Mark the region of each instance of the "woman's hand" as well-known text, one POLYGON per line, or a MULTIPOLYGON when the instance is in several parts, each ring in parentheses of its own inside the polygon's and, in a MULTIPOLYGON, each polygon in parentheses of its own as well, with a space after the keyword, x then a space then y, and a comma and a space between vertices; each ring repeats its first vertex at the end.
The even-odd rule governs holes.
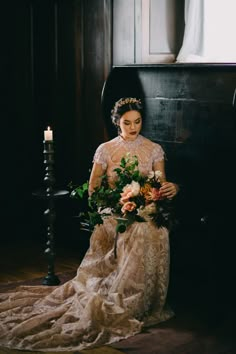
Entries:
POLYGON ((177 184, 170 182, 165 181, 167 182, 163 182, 161 187, 160 190, 162 196, 167 198, 169 199, 173 199, 171 198, 175 197, 178 192, 179 188, 177 184))

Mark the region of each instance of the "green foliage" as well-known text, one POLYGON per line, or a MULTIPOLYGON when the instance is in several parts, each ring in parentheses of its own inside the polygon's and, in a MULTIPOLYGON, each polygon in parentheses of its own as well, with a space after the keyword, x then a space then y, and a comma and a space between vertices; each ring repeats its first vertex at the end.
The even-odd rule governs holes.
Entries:
POLYGON ((71 193, 71 197, 76 198, 83 198, 86 193, 87 195, 88 191, 88 181, 86 182, 81 186, 78 186, 73 189, 71 193))
MULTIPOLYGON (((122 211, 122 207, 124 203, 121 202, 121 194, 126 186, 134 182, 137 182, 140 190, 148 184, 150 187, 154 188, 158 191, 161 185, 160 180, 154 176, 150 178, 146 176, 141 175, 138 166, 138 160, 136 156, 131 156, 128 154, 121 159, 119 168, 114 169, 116 176, 114 187, 111 187, 108 182, 108 178, 105 174, 101 178, 101 185, 95 189, 90 197, 88 193, 89 185, 88 181, 79 186, 71 186, 72 190, 70 196, 75 199, 82 199, 87 201, 87 210, 79 215, 81 220, 81 225, 88 230, 92 231, 95 226, 103 223, 104 217, 115 214, 117 217, 117 221, 121 216, 122 220, 128 219, 128 221, 125 227, 122 222, 120 226, 118 222, 118 225, 119 232, 124 232, 127 225, 128 225, 135 221, 143 222, 146 219, 139 215, 139 211, 147 205, 147 201, 145 193, 141 193, 135 194, 129 198, 129 202, 134 203, 135 207, 134 209, 127 212, 122 211)), ((155 202, 158 207, 158 212, 149 215, 158 226, 168 226, 170 221, 171 211, 171 203, 166 199, 161 198, 155 202)))

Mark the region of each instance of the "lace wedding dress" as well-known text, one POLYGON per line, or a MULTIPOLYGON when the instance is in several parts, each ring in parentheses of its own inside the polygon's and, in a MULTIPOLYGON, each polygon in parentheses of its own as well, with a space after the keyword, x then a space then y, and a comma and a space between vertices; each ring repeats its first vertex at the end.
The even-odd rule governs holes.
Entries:
MULTIPOLYGON (((126 232, 119 235, 117 246, 117 258, 114 257, 114 243, 116 220, 109 216, 103 224, 96 227, 91 237, 90 246, 78 269, 76 276, 64 284, 56 287, 46 286, 22 286, 12 291, 0 294, 0 346, 4 347, 36 351, 72 351, 112 343, 139 333, 143 327, 155 324, 168 319, 173 316, 173 312, 166 305, 166 299, 169 277, 169 249, 168 230, 164 228, 158 228, 151 222, 136 222, 129 226, 126 232)), ((101 163, 108 174, 112 184, 113 169, 119 165, 120 160, 127 152, 138 157, 139 161, 139 167, 142 173, 148 173, 152 168, 154 161, 162 160, 164 156, 162 148, 158 145, 139 135, 136 140, 131 142, 124 141, 120 136, 99 146, 94 157, 94 161, 101 163)))

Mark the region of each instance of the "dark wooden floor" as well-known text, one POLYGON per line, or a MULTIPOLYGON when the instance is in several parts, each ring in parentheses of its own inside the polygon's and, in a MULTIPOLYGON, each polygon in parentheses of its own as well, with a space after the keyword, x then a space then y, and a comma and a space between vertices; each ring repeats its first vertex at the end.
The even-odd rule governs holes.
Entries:
MULTIPOLYGON (((44 243, 37 240, 25 240, 23 241, 18 239, 11 242, 2 243, 0 255, 0 287, 7 284, 24 281, 30 281, 34 279, 41 278, 47 275, 47 260, 44 253, 45 247, 44 243)), ((81 243, 81 240, 69 240, 70 244, 65 238, 65 241, 60 240, 55 246, 55 273, 60 279, 60 275, 68 272, 72 273, 76 271, 86 250, 88 243, 88 238, 81 243)), ((86 350, 86 354, 116 354, 121 352, 117 349, 105 346, 96 349, 86 350)), ((35 351, 35 352, 12 350, 5 349, 0 348, 0 354, 5 354, 42 353, 35 351)), ((53 354, 56 352, 48 351, 47 354, 53 354)), ((72 353, 64 351, 63 354, 72 353)))
MULTIPOLYGON (((28 240, 23 242, 15 241, 11 243, 6 243, 1 246, 0 269, 0 283, 5 283, 28 280, 42 277, 47 274, 47 259, 44 253, 45 247, 42 243, 34 240, 28 240)), ((55 247, 55 273, 58 274, 70 271, 76 270, 80 264, 81 256, 79 248, 64 246, 61 244, 55 247)))
MULTIPOLYGON (((156 352, 162 354, 167 352, 166 343, 166 339, 161 337, 170 331, 173 343, 180 345, 183 350, 187 348, 190 351, 179 351, 183 353, 200 354, 215 354, 226 353, 232 354, 236 353, 236 344, 233 340, 234 324, 234 316, 229 322, 224 319, 220 320, 220 325, 219 329, 212 329, 215 325, 213 320, 209 326, 206 322, 205 314, 200 313, 207 310, 201 307, 200 311, 192 306, 186 307, 185 301, 181 301, 180 306, 176 308, 176 318, 143 334, 110 346, 106 346, 84 351, 88 354, 119 354, 123 353, 146 354, 154 353, 152 347, 151 342, 157 349, 162 345, 161 350, 156 352), (151 347, 147 344, 150 342, 151 347)), ((44 253, 45 247, 45 243, 32 239, 23 241, 18 239, 13 241, 2 244, 0 256, 0 285, 18 281, 30 281, 47 275, 47 260, 44 253)), ((60 240, 55 246, 56 255, 55 258, 55 273, 59 276, 68 272, 76 272, 87 247, 89 238, 81 240, 60 240)), ((0 347, 0 354, 16 354, 31 353, 33 352, 2 349, 0 347)), ((181 287, 180 278, 177 283, 178 287, 181 287)), ((173 350, 172 353, 180 353, 173 350)), ((54 354, 51 351, 46 354, 54 354)), ((60 352, 65 354, 69 352, 60 352)))

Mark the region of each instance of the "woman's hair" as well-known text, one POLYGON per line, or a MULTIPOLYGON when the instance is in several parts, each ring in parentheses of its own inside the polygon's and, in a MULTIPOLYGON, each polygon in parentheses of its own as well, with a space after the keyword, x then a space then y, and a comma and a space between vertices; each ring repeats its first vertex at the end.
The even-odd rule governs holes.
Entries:
POLYGON ((121 98, 115 103, 114 107, 111 112, 111 116, 112 122, 117 128, 119 133, 120 131, 120 129, 118 124, 120 120, 120 119, 126 112, 136 110, 134 111, 138 111, 141 115, 142 117, 143 113, 143 108, 141 100, 133 97, 128 97, 126 98, 121 98))

